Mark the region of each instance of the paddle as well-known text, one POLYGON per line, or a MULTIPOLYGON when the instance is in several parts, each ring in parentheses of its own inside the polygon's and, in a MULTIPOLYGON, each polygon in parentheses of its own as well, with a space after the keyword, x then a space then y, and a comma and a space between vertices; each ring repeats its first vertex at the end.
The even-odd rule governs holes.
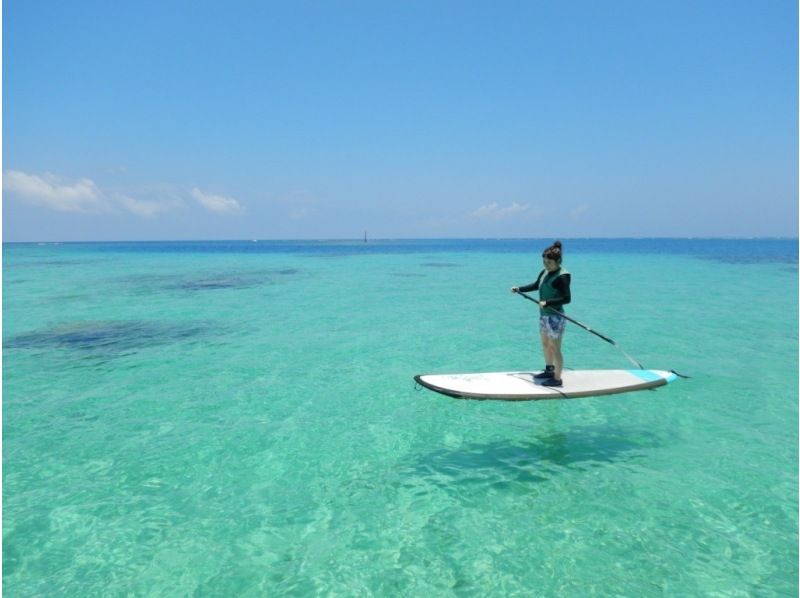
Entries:
MULTIPOLYGON (((615 341, 604 335, 592 329, 586 325, 570 317, 563 313, 559 312, 559 315, 568 321, 595 335, 614 346, 624 354, 626 358, 636 365, 640 369, 645 369, 639 362, 625 352, 615 341)), ((539 304, 538 300, 517 289, 516 293, 533 302, 539 304)))

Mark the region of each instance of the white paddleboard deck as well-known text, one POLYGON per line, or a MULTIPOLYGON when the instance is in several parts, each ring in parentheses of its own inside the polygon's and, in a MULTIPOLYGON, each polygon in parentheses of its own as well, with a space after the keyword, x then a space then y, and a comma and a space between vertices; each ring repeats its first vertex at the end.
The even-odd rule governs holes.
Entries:
POLYGON ((499 400, 514 401, 576 398, 614 394, 655 388, 671 382, 678 377, 672 372, 659 370, 565 370, 562 374, 563 387, 542 386, 541 381, 534 381, 534 372, 503 372, 456 374, 436 374, 415 376, 416 382, 424 387, 442 394, 456 398, 483 400, 499 400))

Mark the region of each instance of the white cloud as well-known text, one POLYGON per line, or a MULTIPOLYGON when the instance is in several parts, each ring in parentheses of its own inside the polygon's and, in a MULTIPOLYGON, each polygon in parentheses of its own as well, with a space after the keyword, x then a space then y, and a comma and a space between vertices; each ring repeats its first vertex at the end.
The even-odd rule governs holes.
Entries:
POLYGON ((204 193, 195 187, 191 192, 192 197, 203 206, 210 211, 220 213, 237 213, 243 211, 242 206, 235 199, 222 196, 204 193))
POLYGON ((316 209, 312 207, 306 206, 300 206, 290 210, 289 215, 290 219, 295 220, 303 220, 308 218, 316 214, 316 209))
POLYGON ((174 202, 166 202, 147 200, 140 200, 123 195, 117 194, 114 199, 126 210, 131 213, 141 216, 151 218, 176 206, 174 202))
MULTIPOLYGON (((124 193, 103 190, 91 179, 83 178, 73 183, 65 183, 52 174, 34 175, 15 170, 7 170, 3 178, 3 188, 5 192, 22 201, 61 212, 91 213, 126 212, 142 217, 151 218, 168 211, 183 206, 186 192, 164 185, 153 188, 140 188, 135 194, 140 196, 144 195, 146 199, 136 198, 124 193)), ((237 213, 243 211, 242 205, 232 198, 204 193, 195 187, 191 192, 191 196, 208 210, 218 213, 237 213)))
POLYGON ((527 212, 530 207, 528 204, 520 204, 515 202, 506 206, 500 206, 497 202, 493 202, 480 207, 470 214, 473 218, 496 220, 503 220, 527 212))
POLYGON ((289 219, 296 221, 303 220, 313 217, 318 213, 317 205, 318 201, 311 191, 301 189, 290 193, 277 199, 277 203, 282 204, 287 211, 289 219))
POLYGON ((108 211, 112 210, 112 205, 103 195, 97 186, 91 179, 85 178, 79 180, 73 184, 63 184, 55 175, 47 174, 43 176, 30 175, 20 171, 8 170, 3 178, 3 189, 25 201, 52 209, 57 211, 91 213, 108 211))
POLYGON ((584 203, 572 209, 570 213, 572 218, 579 218, 589 211, 591 205, 584 203))

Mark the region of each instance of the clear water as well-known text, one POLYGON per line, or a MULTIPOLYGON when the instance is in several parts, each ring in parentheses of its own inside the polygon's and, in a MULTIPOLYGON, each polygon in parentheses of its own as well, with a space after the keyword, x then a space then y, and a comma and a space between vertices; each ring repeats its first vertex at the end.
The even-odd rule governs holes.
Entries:
MULTIPOLYGON (((647 367, 676 370, 693 377, 654 391, 576 400, 517 403, 459 401, 414 388, 413 374, 539 368, 535 307, 507 290, 535 279, 544 241, 447 241, 199 243, 4 245, 3 261, 3 586, 8 595, 260 596, 264 595, 459 596, 655 596, 722 595, 795 596, 798 591, 798 280, 796 240, 641 240, 565 240, 566 266, 574 273, 571 315, 613 338, 647 367)), ((614 347, 573 326, 564 341, 568 368, 625 368, 630 365, 614 347)))

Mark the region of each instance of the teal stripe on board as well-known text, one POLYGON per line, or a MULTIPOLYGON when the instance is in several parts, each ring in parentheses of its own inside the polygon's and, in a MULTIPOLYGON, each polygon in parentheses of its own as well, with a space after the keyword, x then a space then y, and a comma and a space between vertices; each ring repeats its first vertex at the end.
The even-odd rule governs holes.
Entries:
POLYGON ((644 370, 632 369, 627 371, 646 382, 651 382, 656 381, 662 379, 660 375, 655 372, 651 370, 644 370))
MULTIPOLYGON (((796 596, 798 591, 798 303, 797 240, 643 240, 564 240, 565 264, 573 274, 571 315, 611 336, 649 368, 680 371, 693 377, 649 392, 567 401, 525 402, 444 401, 414 389, 412 375, 428 371, 521 371, 541 368, 536 305, 514 297, 508 289, 535 279, 545 241, 257 242, 3 245, 3 588, 9 596, 265 596, 287 595, 796 596)), ((563 342, 567 368, 622 369, 628 364, 614 347, 570 324, 563 342)))

